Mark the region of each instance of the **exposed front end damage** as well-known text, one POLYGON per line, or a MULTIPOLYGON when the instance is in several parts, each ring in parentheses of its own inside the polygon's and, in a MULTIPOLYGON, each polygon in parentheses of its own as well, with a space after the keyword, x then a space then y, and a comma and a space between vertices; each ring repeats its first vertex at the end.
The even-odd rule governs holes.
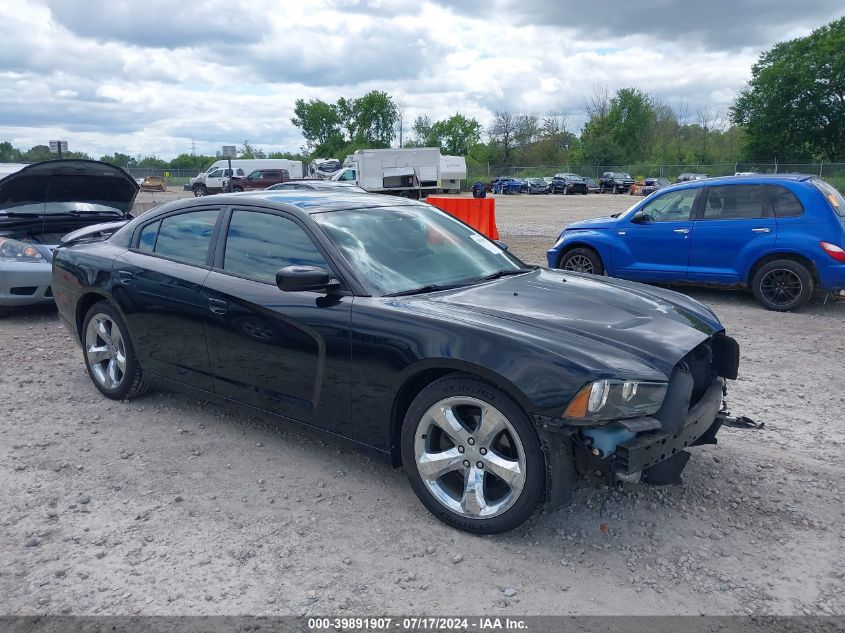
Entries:
POLYGON ((726 419, 724 400, 727 392, 726 380, 738 377, 739 349, 735 340, 719 332, 695 347, 676 364, 669 379, 667 392, 660 409, 651 416, 608 421, 599 425, 586 426, 579 422, 571 423, 564 419, 534 416, 547 462, 547 482, 546 507, 551 510, 566 502, 574 489, 577 476, 596 475, 611 483, 616 481, 641 482, 655 485, 680 484, 682 472, 691 456, 687 448, 717 443, 717 434, 726 419))

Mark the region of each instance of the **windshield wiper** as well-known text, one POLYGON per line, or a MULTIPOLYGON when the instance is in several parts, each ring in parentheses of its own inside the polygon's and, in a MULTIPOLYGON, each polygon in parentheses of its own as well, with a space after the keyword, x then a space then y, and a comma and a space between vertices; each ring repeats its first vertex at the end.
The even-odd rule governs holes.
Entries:
POLYGON ((416 288, 392 293, 384 295, 386 297, 392 297, 413 295, 420 294, 442 290, 448 290, 466 285, 464 284, 449 284, 445 285, 433 284, 429 284, 416 288))
POLYGON ((474 283, 489 281, 512 275, 521 274, 537 269, 536 265, 523 268, 506 270, 500 270, 474 280, 474 283))

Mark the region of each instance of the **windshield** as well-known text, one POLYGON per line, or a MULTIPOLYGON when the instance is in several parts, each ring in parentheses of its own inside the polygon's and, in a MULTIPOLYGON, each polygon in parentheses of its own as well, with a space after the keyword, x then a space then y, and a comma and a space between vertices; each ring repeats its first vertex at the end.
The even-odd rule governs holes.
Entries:
POLYGON ((627 179, 631 179, 631 176, 627 173, 621 173, 617 174, 618 179, 619 178, 627 179))
POLYGON ((830 184, 820 179, 813 179, 812 182, 815 187, 823 194, 836 213, 840 216, 845 217, 845 198, 843 198, 842 194, 830 184))
POLYGON ((445 286, 468 285, 500 271, 511 273, 527 270, 522 262, 490 240, 446 213, 424 204, 420 205, 335 211, 316 214, 312 216, 342 253, 349 264, 372 288, 374 294, 385 295, 407 292, 429 286, 445 286))

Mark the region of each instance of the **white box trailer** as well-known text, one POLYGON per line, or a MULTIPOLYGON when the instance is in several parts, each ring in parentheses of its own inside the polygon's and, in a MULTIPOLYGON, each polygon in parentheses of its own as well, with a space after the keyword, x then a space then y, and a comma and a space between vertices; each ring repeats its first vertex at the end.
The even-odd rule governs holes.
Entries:
POLYGON ((446 155, 440 157, 440 169, 438 189, 442 192, 449 192, 458 193, 461 188, 461 181, 467 179, 467 170, 465 157, 459 156, 452 156, 446 155))
MULTIPOLYGON (((283 159, 231 159, 231 166, 234 175, 243 177, 258 169, 287 169, 290 179, 300 179, 304 177, 302 161, 283 159)), ((204 171, 190 181, 190 185, 195 196, 199 196, 223 192, 225 171, 229 169, 229 162, 226 158, 216 161, 204 171)))
POLYGON ((338 181, 351 182, 371 192, 378 193, 389 193, 412 197, 421 197, 437 191, 440 171, 440 148, 404 148, 397 149, 358 150, 344 160, 344 166, 332 179, 338 181))

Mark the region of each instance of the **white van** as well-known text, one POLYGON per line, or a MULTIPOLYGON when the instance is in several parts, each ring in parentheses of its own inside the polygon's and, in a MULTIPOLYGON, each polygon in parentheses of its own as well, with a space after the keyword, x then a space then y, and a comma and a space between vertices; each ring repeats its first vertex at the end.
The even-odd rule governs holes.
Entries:
MULTIPOLYGON (((301 161, 285 159, 231 159, 232 175, 243 177, 247 176, 254 171, 260 169, 286 169, 292 179, 303 179, 303 165, 301 161)), ((224 180, 227 176, 226 172, 229 168, 229 162, 226 158, 214 162, 207 170, 191 180, 190 186, 195 196, 199 197, 222 192, 224 188, 224 180)))

